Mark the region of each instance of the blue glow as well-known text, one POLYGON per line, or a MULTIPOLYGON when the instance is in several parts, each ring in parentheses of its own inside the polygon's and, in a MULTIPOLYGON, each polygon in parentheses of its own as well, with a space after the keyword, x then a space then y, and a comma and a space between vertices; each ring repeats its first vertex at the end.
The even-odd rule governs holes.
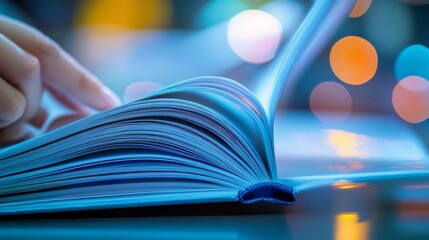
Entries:
POLYGON ((234 16, 236 14, 240 12, 250 8, 250 6, 244 2, 237 0, 232 1, 230 0, 212 0, 207 3, 198 14, 196 18, 196 26, 202 28, 206 28, 223 22, 234 16))
POLYGON ((395 76, 398 81, 408 76, 413 76, 411 75, 419 76, 429 81, 429 49, 422 45, 413 45, 406 48, 400 53, 396 61, 395 66, 395 76))
POLYGON ((383 0, 372 1, 370 9, 367 13, 365 18, 363 19, 365 24, 364 26, 368 36, 368 40, 373 43, 376 49, 385 56, 390 56, 394 57, 399 51, 410 43, 414 30, 413 14, 409 7, 399 1, 383 0))

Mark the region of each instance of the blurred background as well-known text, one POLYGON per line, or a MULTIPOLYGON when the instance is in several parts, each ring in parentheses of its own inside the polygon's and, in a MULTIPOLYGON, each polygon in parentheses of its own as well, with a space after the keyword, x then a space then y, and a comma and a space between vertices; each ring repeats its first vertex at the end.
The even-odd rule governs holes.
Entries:
MULTIPOLYGON (((279 117, 277 124, 276 148, 278 175, 285 178, 297 175, 364 173, 427 170, 427 149, 420 145, 420 140, 400 126, 407 125, 415 129, 427 147, 429 142, 429 48, 429 0, 358 0, 352 12, 332 35, 319 42, 319 51, 313 53, 314 60, 295 80, 287 85, 280 102, 281 117, 292 111, 304 111, 310 114, 287 121, 279 117), (360 128, 362 122, 368 123, 367 129, 360 128), (400 125, 391 122, 396 117, 400 125)), ((163 87, 190 78, 212 75, 227 77, 240 82, 254 91, 265 80, 257 77, 275 59, 278 49, 286 44, 306 15, 313 3, 309 0, 63 0, 0 0, 0 13, 13 17, 36 27, 58 42, 79 61, 93 72, 126 103, 163 87)), ((318 237, 322 234, 340 239, 386 238, 386 232, 391 239, 408 237, 427 239, 429 218, 428 193, 428 179, 412 179, 398 179, 399 186, 385 181, 378 183, 354 183, 342 180, 333 183, 331 188, 300 195, 300 200, 284 217, 271 222, 262 217, 263 224, 253 220, 263 230, 262 235, 254 234, 247 217, 231 220, 254 235, 267 237, 267 233, 282 235, 301 236, 305 239, 318 237), (332 212, 325 217, 302 215, 320 210, 332 212), (381 215, 372 208, 396 210, 381 215), (317 230, 308 232, 308 226, 317 230)), ((236 237, 235 228, 222 218, 214 223, 200 218, 185 220, 169 219, 171 223, 183 222, 173 232, 189 238, 190 234, 207 233, 209 226, 216 226, 214 233, 236 237)), ((161 228, 154 223, 124 223, 112 228, 113 224, 101 225, 91 233, 105 238, 107 234, 123 234, 134 226, 137 237, 166 231, 164 224, 166 219, 161 218, 161 228), (105 232, 106 227, 114 230, 105 232)), ((4 234, 33 234, 32 230, 42 226, 47 234, 89 233, 85 226, 94 226, 93 220, 73 223, 66 229, 62 225, 49 228, 49 222, 29 223, 30 231, 2 224, 10 231, 0 231, 4 234)))
MULTIPOLYGON (((18 0, 12 1, 0 0, 1 13, 21 20, 40 29, 59 43, 85 66, 96 74, 126 102, 176 82, 190 78, 211 75, 229 77, 242 83, 253 90, 255 77, 275 56, 279 47, 285 45, 299 25, 310 8, 312 1, 278 0, 90 0, 83 1, 71 0, 56 1, 52 0, 18 0)), ((429 0, 358 0, 349 17, 343 22, 338 30, 323 43, 310 66, 300 75, 298 80, 288 85, 280 104, 281 109, 310 110, 324 124, 329 125, 347 121, 349 114, 386 114, 395 116, 421 130, 429 128, 426 120, 429 116, 429 49, 429 32, 427 28, 429 8, 429 0)))

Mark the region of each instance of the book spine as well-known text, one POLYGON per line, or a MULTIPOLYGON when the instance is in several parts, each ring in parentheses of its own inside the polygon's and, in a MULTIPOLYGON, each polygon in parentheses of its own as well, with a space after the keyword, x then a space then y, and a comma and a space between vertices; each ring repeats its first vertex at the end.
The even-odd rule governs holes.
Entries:
POLYGON ((258 183, 246 188, 243 190, 239 191, 238 196, 239 201, 244 204, 250 204, 258 202, 266 202, 287 205, 293 204, 296 200, 296 193, 293 188, 276 182, 264 182, 262 183, 258 183))

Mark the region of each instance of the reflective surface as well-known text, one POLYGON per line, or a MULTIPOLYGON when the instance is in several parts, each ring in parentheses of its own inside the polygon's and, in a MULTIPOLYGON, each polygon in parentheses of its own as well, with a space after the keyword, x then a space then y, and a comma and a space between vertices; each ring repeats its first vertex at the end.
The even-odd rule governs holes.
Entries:
MULTIPOLYGON (((71 214, 64 214, 29 216, 8 216, 0 218, 0 239, 162 239, 367 239, 429 239, 429 177, 419 176, 404 177, 394 180, 382 177, 377 180, 353 182, 352 178, 335 181, 322 187, 302 188, 296 203, 290 206, 284 206, 261 205, 256 207, 233 204, 209 204, 201 206, 173 206, 153 208, 121 209, 92 212, 75 212, 71 214)), ((296 176, 316 176, 342 174, 353 174, 365 172, 376 172, 409 170, 419 166, 423 167, 422 171, 426 171, 426 151, 419 139, 410 129, 389 118, 369 116, 351 117, 347 124, 331 126, 327 129, 313 116, 295 113, 288 116, 280 115, 276 131, 277 135, 276 142, 280 177, 289 174, 296 176), (321 141, 320 145, 308 143, 321 141), (382 125, 382 128, 373 127, 382 125)))
MULTIPOLYGON (((30 238, 45 239, 184 239, 349 239, 427 239, 429 235, 429 179, 411 179, 398 182, 367 183, 353 188, 339 188, 335 186, 316 189, 300 194, 298 201, 295 205, 278 209, 276 213, 264 214, 238 214, 223 210, 216 214, 209 216, 200 215, 192 216, 174 216, 167 214, 163 216, 145 216, 145 209, 139 209, 130 217, 91 218, 83 212, 79 218, 67 219, 34 219, 30 220, 20 219, 10 220, 6 219, 0 220, 0 239, 26 239, 30 238)), ((188 207, 190 215, 194 215, 192 207, 188 207)))
MULTIPOLYGON (((283 179, 295 177, 299 178, 311 176, 342 176, 338 179, 350 176, 361 176, 367 181, 366 175, 377 176, 397 175, 400 173, 415 174, 429 173, 427 151, 422 141, 411 127, 393 116, 384 115, 356 114, 350 115, 343 123, 327 124, 322 122, 309 112, 290 112, 284 113, 279 113, 275 127, 275 143, 278 178, 283 179)), ((339 114, 327 113, 327 117, 335 118, 339 114)))

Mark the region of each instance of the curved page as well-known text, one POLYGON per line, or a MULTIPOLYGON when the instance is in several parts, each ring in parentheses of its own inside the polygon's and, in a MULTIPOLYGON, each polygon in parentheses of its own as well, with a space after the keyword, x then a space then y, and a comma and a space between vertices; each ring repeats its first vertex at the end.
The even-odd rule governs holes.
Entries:
POLYGON ((273 159, 273 148, 266 120, 261 107, 244 87, 230 80, 221 78, 199 78, 186 81, 129 104, 81 120, 49 133, 6 149, 0 153, 0 213, 49 211, 129 206, 139 206, 217 201, 236 201, 238 191, 256 183, 266 182, 272 179, 269 167, 273 159))

